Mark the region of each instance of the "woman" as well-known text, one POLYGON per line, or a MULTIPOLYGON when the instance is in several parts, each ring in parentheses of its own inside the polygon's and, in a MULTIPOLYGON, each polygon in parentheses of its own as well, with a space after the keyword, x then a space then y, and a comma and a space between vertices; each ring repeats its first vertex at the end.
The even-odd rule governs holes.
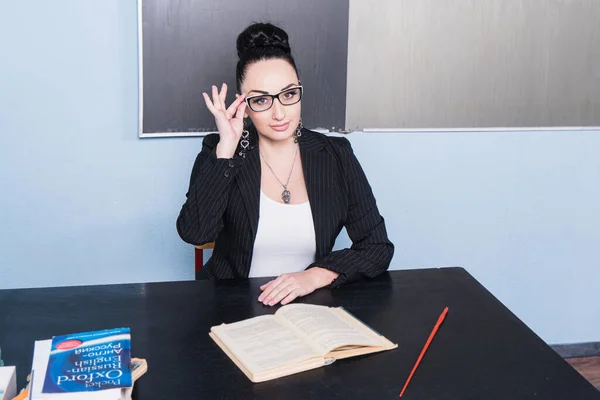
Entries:
POLYGON ((220 91, 213 85, 211 97, 203 92, 206 105, 214 116, 219 133, 206 136, 192 171, 189 191, 177 221, 178 233, 184 241, 197 245, 215 241, 213 255, 196 278, 241 278, 261 276, 279 276, 261 287, 262 292, 258 300, 266 305, 285 304, 325 286, 335 287, 364 277, 373 277, 388 269, 395 248, 388 239, 383 218, 379 214, 372 191, 347 139, 327 136, 302 128, 301 101, 303 91, 286 33, 281 29, 270 24, 257 23, 250 26, 239 35, 237 41, 238 62, 236 72, 239 96, 228 108, 225 104, 227 86, 223 84, 220 91), (351 248, 331 252, 336 238, 344 225, 353 243, 351 248))

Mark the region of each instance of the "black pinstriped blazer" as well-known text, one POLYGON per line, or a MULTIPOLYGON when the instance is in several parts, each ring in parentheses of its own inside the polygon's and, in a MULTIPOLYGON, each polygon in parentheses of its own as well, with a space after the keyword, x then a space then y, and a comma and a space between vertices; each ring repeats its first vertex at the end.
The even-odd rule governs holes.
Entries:
MULTIPOLYGON (((363 277, 373 277, 388 269, 395 248, 387 236, 384 220, 379 213, 370 185, 346 138, 332 137, 304 129, 299 140, 301 159, 314 223, 316 240, 316 261, 308 267, 319 266, 340 273, 339 277, 330 285, 334 287, 363 277), (350 248, 331 252, 336 239, 344 225, 353 243, 350 248)), ((196 279, 215 278, 248 278, 259 218, 261 168, 257 131, 251 131, 249 148, 245 159, 236 155, 233 159, 216 159, 216 149, 219 139, 218 133, 204 137, 202 149, 194 164, 186 201, 177 220, 177 230, 182 239, 188 243, 198 245, 215 241, 215 247, 211 258, 197 275, 196 279)))

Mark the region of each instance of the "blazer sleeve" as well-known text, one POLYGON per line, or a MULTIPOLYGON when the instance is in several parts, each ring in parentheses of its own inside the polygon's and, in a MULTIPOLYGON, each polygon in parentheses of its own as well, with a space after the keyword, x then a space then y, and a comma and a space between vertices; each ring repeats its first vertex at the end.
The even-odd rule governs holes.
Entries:
POLYGON ((228 202, 229 188, 240 168, 241 162, 239 158, 227 159, 220 159, 216 157, 216 148, 219 141, 219 134, 211 134, 204 138, 201 152, 197 156, 192 170, 189 189, 186 194, 187 200, 183 205, 176 223, 178 233, 185 242, 196 245, 200 245, 214 241, 223 227, 223 216, 228 202))
POLYGON ((339 156, 345 174, 348 191, 348 207, 345 225, 348 234, 352 242, 351 248, 331 252, 322 259, 315 262, 308 267, 322 267, 336 272, 340 275, 331 283, 330 287, 335 287, 366 277, 372 278, 387 270, 393 256, 394 248, 387 235, 384 219, 379 213, 374 195, 362 168, 353 152, 349 141, 345 138, 336 138, 339 156))

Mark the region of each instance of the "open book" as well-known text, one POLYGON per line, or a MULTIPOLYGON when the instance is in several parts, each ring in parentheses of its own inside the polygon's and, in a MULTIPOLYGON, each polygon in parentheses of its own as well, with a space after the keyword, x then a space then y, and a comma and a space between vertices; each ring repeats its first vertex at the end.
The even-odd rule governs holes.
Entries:
POLYGON ((261 382, 289 375, 330 364, 335 360, 382 351, 394 349, 396 345, 358 320, 342 308, 334 308, 312 305, 294 304, 281 307, 274 315, 261 316, 230 324, 223 324, 211 328, 210 336, 247 376, 253 382, 261 382))

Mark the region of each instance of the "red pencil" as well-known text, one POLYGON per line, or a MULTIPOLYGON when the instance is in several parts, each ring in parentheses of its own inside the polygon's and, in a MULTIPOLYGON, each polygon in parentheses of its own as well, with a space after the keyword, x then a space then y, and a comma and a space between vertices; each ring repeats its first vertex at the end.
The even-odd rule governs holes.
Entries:
POLYGON ((429 337, 418 358, 401 392, 400 393, 399 397, 402 397, 408 385, 418 366, 429 346, 433 338, 437 332, 446 315, 448 311, 448 307, 446 307, 438 319, 429 337))

